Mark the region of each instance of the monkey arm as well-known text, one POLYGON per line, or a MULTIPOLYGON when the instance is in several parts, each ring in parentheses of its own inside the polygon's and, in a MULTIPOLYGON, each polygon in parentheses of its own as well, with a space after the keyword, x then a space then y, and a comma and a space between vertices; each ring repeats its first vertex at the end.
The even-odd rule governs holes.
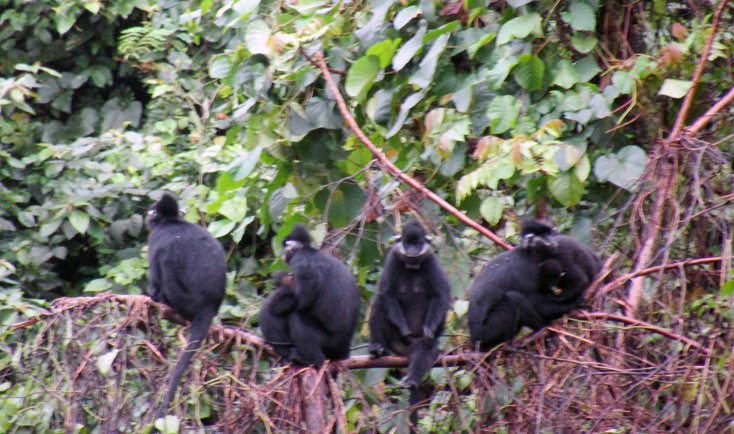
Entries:
POLYGON ((323 283, 323 278, 320 269, 316 269, 298 264, 298 266, 293 267, 295 287, 295 292, 297 299, 297 309, 301 311, 310 309, 316 301, 323 283))
POLYGON ((402 336, 410 336, 412 333, 404 313, 397 299, 391 295, 383 294, 383 299, 387 313, 388 319, 393 324, 399 329, 402 336))
POLYGON ((445 320, 446 313, 451 305, 451 287, 448 278, 434 258, 429 267, 427 267, 428 275, 426 281, 428 284, 428 294, 430 298, 425 316, 423 329, 424 337, 430 339, 434 337, 445 320))

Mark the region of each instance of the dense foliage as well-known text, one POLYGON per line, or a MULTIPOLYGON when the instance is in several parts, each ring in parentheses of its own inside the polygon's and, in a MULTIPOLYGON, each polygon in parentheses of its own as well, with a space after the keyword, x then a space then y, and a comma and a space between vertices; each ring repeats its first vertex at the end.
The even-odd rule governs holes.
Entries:
MULTIPOLYGON (((447 351, 465 344, 466 290, 483 260, 501 250, 383 170, 347 126, 312 56, 321 50, 354 117, 366 135, 399 167, 470 217, 515 242, 518 214, 548 215, 579 240, 595 244, 603 257, 619 252, 615 265, 628 268, 637 256, 656 176, 648 161, 664 158, 656 144, 671 131, 709 36, 716 35, 688 117, 696 120, 734 85, 730 61, 734 44, 731 8, 725 11, 718 30, 711 24, 717 2, 585 0, 346 1, 194 0, 96 0, 0 1, 0 324, 7 325, 29 318, 57 297, 113 292, 140 295, 147 283, 144 216, 157 190, 173 191, 188 205, 186 219, 203 223, 227 248, 229 269, 228 297, 221 315, 225 323, 255 329, 260 299, 274 270, 286 268, 279 258, 280 241, 296 222, 308 222, 318 243, 342 256, 358 278, 366 310, 391 236, 410 213, 421 216, 438 238, 435 244, 451 278, 455 303, 445 344, 447 351)), ((669 232, 655 261, 730 255, 733 225, 731 111, 725 107, 696 139, 709 148, 684 148, 674 194, 681 206, 664 215, 669 232)), ((692 334, 716 327, 719 303, 728 303, 727 265, 688 276, 694 296, 680 296, 693 319, 692 334)), ((49 427, 45 412, 19 415, 0 411, 0 427, 49 427)), ((678 298, 652 303, 646 312, 667 327, 678 298)), ((2 378, 16 361, 0 356, 0 394, 25 395, 18 384, 2 378)), ((646 293, 650 297, 686 285, 684 280, 647 280, 646 293)), ((6 354, 18 338, 6 327, 0 328, 0 354, 6 354)), ((357 374, 375 383, 387 378, 383 371, 357 374)), ((597 307, 612 312, 620 307, 610 297, 597 307)), ((367 330, 362 327, 355 344, 366 342, 367 330)), ((463 370, 453 379, 466 386, 463 370)), ((398 405, 382 400, 384 409, 398 405)))

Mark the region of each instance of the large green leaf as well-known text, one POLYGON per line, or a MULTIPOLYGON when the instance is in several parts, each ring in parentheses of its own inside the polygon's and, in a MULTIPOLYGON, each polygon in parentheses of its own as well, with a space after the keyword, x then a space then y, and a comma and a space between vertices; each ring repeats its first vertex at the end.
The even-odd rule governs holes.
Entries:
POLYGON ((268 41, 272 32, 270 27, 264 20, 257 20, 252 22, 248 25, 245 38, 247 49, 254 54, 270 54, 271 50, 268 46, 268 41))
POLYGON ((533 33, 537 36, 542 36, 542 17, 537 13, 531 13, 529 14, 520 16, 509 21, 502 26, 497 37, 497 45, 503 45, 509 42, 514 38, 523 38, 533 33))
POLYGON ((601 182, 608 181, 622 188, 632 191, 637 188, 637 181, 643 173, 647 159, 646 153, 642 148, 635 146, 628 146, 623 148, 615 154, 605 155, 598 157, 594 165, 594 173, 601 182))
POLYGON ((419 65, 419 67, 415 74, 410 79, 409 83, 414 84, 419 87, 424 89, 431 83, 436 67, 438 58, 445 48, 449 38, 450 34, 443 34, 437 38, 419 65))
POLYGON ((543 84, 543 79, 545 68, 543 61, 538 56, 531 54, 525 54, 520 56, 518 64, 512 70, 513 76, 516 82, 525 89, 530 90, 536 90, 541 88, 543 84))
POLYGON ((347 74, 345 89, 348 95, 355 98, 358 95, 364 90, 368 90, 374 80, 380 71, 380 58, 373 55, 367 55, 357 60, 350 68, 347 74))
POLYGON ((570 61, 563 59, 556 63, 553 72, 553 79, 552 84, 557 85, 566 89, 570 89, 574 85, 580 81, 580 74, 574 65, 570 61))
POLYGON ((596 27, 596 19, 594 11, 588 4, 581 2, 574 2, 569 6, 568 11, 561 14, 564 21, 570 25, 572 29, 579 31, 594 31, 596 27))
POLYGON ((393 25, 396 30, 399 30, 414 18, 418 16, 421 12, 420 6, 415 5, 404 8, 398 12, 393 20, 393 25))
POLYGON ((487 115, 490 121, 490 125, 492 134, 500 134, 505 132, 515 126, 522 107, 522 102, 510 95, 503 95, 492 100, 487 109, 487 115))
POLYGON ((426 34, 427 24, 426 20, 421 20, 418 30, 415 35, 402 46, 400 48, 395 55, 392 61, 392 67, 394 71, 400 71, 422 48, 424 44, 423 38, 426 34))
POLYGON ((250 151, 243 151, 240 156, 230 163, 226 170, 233 181, 239 181, 249 176, 256 166, 260 159, 262 148, 257 147, 250 151))
POLYGON ((573 174, 566 172, 555 178, 549 178, 549 189, 554 198, 566 207, 571 207, 580 201, 583 195, 584 187, 583 183, 573 174))
POLYGON ((89 226, 90 222, 90 218, 88 214, 79 210, 75 210, 69 215, 68 220, 69 222, 79 233, 84 234, 87 230, 89 226))
POLYGON ((387 138, 391 137, 396 134, 401 128, 408 116, 409 112, 416 104, 422 100, 424 96, 423 92, 417 92, 409 97, 401 104, 399 113, 397 118, 395 122, 385 136, 387 138))
POLYGON ((488 196, 482 203, 480 207, 480 212, 483 218, 491 225, 495 225, 499 222, 502 217, 505 205, 505 201, 496 196, 488 196))
POLYGON ((658 93, 658 94, 678 99, 684 97, 688 92, 693 85, 692 81, 685 80, 665 79, 658 93))
POLYGON ((400 38, 394 39, 396 40, 387 39, 379 43, 372 46, 367 50, 366 55, 372 55, 376 56, 380 58, 380 68, 384 68, 388 66, 392 60, 399 46, 402 39, 400 38))

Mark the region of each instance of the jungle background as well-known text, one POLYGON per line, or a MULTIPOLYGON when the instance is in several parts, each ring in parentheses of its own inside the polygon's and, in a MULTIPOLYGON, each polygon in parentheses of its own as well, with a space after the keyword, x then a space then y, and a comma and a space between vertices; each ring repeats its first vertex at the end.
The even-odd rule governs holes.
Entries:
POLYGON ((161 310, 142 295, 147 285, 145 214, 163 189, 178 194, 188 221, 203 224, 225 246, 228 262, 227 298, 206 347, 190 366, 166 423, 167 432, 300 432, 306 423, 296 370, 282 367, 258 338, 258 308, 271 289, 271 273, 288 267, 279 259, 281 240, 297 222, 307 224, 319 246, 347 263, 357 277, 364 303, 350 361, 320 372, 329 388, 323 407, 325 430, 346 433, 405 432, 407 391, 399 387, 401 359, 368 360, 366 316, 389 242, 405 220, 418 217, 433 235, 437 254, 452 279, 454 301, 442 347, 445 355, 427 378, 420 432, 583 433, 732 432, 733 381, 732 276, 733 187, 734 5, 730 1, 540 0, 191 0, 0 0, 0 431, 11 433, 79 433, 146 432, 184 335, 182 326, 162 319, 161 310), (606 263, 600 280, 588 291, 584 308, 537 334, 523 332, 518 339, 485 354, 467 347, 467 290, 487 259, 518 242, 518 222, 523 215, 549 216, 562 232, 592 246, 606 263))

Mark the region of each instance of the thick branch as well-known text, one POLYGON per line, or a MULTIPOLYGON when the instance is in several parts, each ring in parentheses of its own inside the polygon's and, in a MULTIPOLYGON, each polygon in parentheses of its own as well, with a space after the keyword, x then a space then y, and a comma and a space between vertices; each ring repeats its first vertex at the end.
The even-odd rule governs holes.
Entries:
POLYGON ((350 113, 345 102, 332 78, 323 56, 322 52, 316 52, 314 58, 321 69, 325 79, 335 98, 341 112, 355 136, 371 151, 377 160, 393 174, 416 190, 419 191, 465 224, 475 229, 508 251, 513 247, 506 243, 501 238, 464 214, 434 193, 425 187, 419 182, 403 172, 397 167, 381 152, 377 148, 363 133, 350 113))

